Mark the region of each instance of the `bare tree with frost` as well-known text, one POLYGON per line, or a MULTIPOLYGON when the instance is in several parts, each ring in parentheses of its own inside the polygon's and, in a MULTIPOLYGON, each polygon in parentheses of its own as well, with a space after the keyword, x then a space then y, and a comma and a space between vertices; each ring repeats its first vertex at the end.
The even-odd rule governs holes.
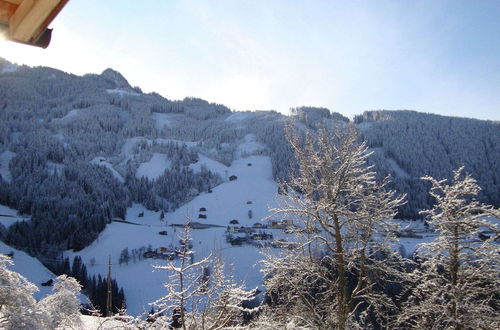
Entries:
POLYGON ((224 263, 220 257, 212 257, 210 261, 210 269, 212 269, 209 279, 202 274, 200 285, 201 294, 194 299, 193 310, 198 310, 192 321, 192 329, 220 329, 241 324, 243 320, 243 313, 251 313, 256 311, 256 309, 245 308, 244 303, 252 300, 256 294, 256 290, 248 290, 241 284, 237 283, 233 277, 231 272, 227 270, 224 263))
POLYGON ((24 277, 18 273, 8 269, 13 263, 10 258, 0 254, 0 329, 45 329, 68 328, 78 328, 81 324, 80 315, 80 303, 77 296, 80 290, 80 286, 75 279, 63 275, 56 278, 54 289, 54 293, 37 302, 32 295, 39 289, 24 277))
POLYGON ((156 319, 151 328, 159 328, 169 327, 187 329, 220 329, 241 323, 243 311, 249 311, 242 306, 243 302, 252 300, 256 290, 246 290, 243 285, 238 284, 231 276, 226 275, 225 266, 220 258, 216 258, 211 255, 198 261, 194 261, 193 252, 190 247, 190 232, 189 221, 184 225, 184 230, 181 240, 182 244, 178 254, 178 260, 170 260, 166 266, 155 266, 156 269, 165 270, 170 273, 169 281, 164 284, 168 294, 153 303, 158 309, 155 315, 156 319))
POLYGON ((80 302, 77 296, 81 289, 81 285, 73 278, 65 275, 57 276, 53 289, 54 293, 46 297, 38 302, 38 308, 42 311, 45 316, 44 321, 44 327, 48 329, 54 329, 59 327, 75 329, 81 326, 80 302))
POLYGON ((422 178, 433 184, 430 193, 437 201, 433 208, 423 212, 430 215, 429 224, 434 226, 439 235, 433 242, 424 244, 419 248, 417 257, 421 259, 421 265, 412 275, 416 285, 399 319, 400 324, 406 327, 424 329, 500 329, 500 321, 498 313, 500 306, 500 259, 499 230, 498 225, 500 217, 499 209, 480 203, 475 199, 480 190, 474 178, 463 173, 463 167, 455 171, 449 184, 446 179, 439 181, 431 177, 422 178))
POLYGON ((18 273, 8 269, 13 263, 10 258, 0 253, 0 328, 5 329, 42 329, 41 315, 37 312, 36 301, 33 297, 33 293, 39 289, 24 277, 18 273))
POLYGON ((389 181, 377 182, 374 173, 366 162, 368 155, 366 143, 359 143, 355 127, 343 125, 330 129, 323 128, 315 132, 306 132, 303 141, 293 129, 288 128, 288 139, 294 151, 299 167, 282 189, 285 193, 282 207, 274 210, 273 215, 302 220, 304 224, 299 247, 288 251, 284 256, 270 256, 265 262, 265 270, 270 276, 266 285, 277 314, 289 319, 295 318, 294 323, 321 329, 365 327, 375 320, 380 324, 387 322, 388 316, 396 310, 395 302, 377 288, 399 279, 398 265, 401 261, 388 244, 392 241, 395 224, 389 220, 395 216, 397 207, 402 204, 403 196, 395 196, 395 192, 384 190, 389 181))

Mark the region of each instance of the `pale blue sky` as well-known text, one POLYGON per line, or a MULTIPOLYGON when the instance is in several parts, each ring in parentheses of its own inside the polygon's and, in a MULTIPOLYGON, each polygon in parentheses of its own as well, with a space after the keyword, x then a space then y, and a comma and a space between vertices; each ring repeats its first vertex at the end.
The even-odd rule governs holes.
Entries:
POLYGON ((54 31, 52 43, 46 51, 0 40, 0 56, 21 64, 51 66, 74 74, 99 73, 109 66, 118 70, 133 84, 147 92, 155 91, 171 99, 193 96, 224 104, 235 110, 274 109, 286 113, 290 107, 303 105, 322 106, 349 116, 373 109, 409 109, 446 115, 500 120, 500 0, 400 1, 310 1, 236 0, 186 1, 71 0, 52 25, 54 31))

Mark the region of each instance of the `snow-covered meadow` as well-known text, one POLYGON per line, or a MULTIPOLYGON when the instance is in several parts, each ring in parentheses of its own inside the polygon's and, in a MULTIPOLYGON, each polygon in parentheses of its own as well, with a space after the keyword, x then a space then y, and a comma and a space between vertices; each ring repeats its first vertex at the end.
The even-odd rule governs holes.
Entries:
MULTIPOLYGON (((212 253, 221 255, 233 273, 237 281, 242 282, 250 289, 262 285, 262 275, 260 271, 261 249, 250 245, 234 246, 226 242, 225 232, 230 220, 237 219, 242 226, 251 226, 257 222, 266 223, 262 220, 268 216, 270 207, 276 206, 278 186, 272 178, 270 158, 265 156, 253 156, 238 159, 228 167, 206 157, 200 157, 199 162, 215 172, 229 176, 235 175, 237 179, 233 181, 227 181, 212 189, 212 193, 203 193, 174 212, 165 214, 164 220, 160 220, 160 212, 149 211, 139 204, 135 204, 127 210, 126 221, 131 223, 114 222, 109 225, 90 246, 79 252, 68 251, 64 254, 72 259, 75 255, 81 256, 88 269, 89 274, 106 274, 108 257, 110 256, 113 264, 112 275, 124 289, 126 295, 128 312, 135 316, 149 311, 149 304, 165 294, 162 284, 168 280, 168 273, 152 269, 152 265, 166 263, 160 259, 130 260, 128 264, 119 264, 120 253, 125 248, 132 250, 151 245, 153 249, 160 247, 179 246, 179 241, 183 228, 169 225, 182 224, 188 219, 202 223, 221 226, 203 229, 193 229, 191 233, 195 260, 201 259, 212 253), (198 218, 199 214, 206 214, 206 219, 198 218), (167 231, 169 235, 160 235, 159 231, 167 231), (251 209, 253 218, 248 218, 251 209), (199 212, 202 207, 207 211, 199 212)), ((279 238, 286 234, 277 229, 264 229, 279 238)))

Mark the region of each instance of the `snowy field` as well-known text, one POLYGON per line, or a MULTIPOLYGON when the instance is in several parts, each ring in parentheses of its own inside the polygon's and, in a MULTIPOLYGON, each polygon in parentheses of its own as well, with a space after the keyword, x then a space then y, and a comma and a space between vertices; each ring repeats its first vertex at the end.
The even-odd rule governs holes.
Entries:
MULTIPOLYGON (((17 272, 21 274, 38 287, 39 291, 34 294, 34 296, 37 300, 41 299, 52 292, 52 287, 43 286, 40 284, 50 279, 54 279, 55 275, 42 265, 40 261, 35 258, 30 256, 24 252, 13 248, 0 241, 0 253, 5 254, 13 253, 13 259, 14 265, 9 267, 10 270, 17 272)), ((2 212, 1 208, 0 212, 2 212)))
POLYGON ((171 114, 159 113, 153 112, 151 115, 152 119, 156 122, 156 128, 158 132, 161 132, 163 128, 170 125, 171 121, 171 119, 175 117, 175 114, 171 114))
POLYGON ((123 161, 124 163, 128 160, 133 157, 134 153, 135 152, 133 152, 136 147, 138 143, 143 142, 145 141, 146 143, 151 144, 151 140, 147 139, 143 137, 134 137, 132 138, 127 138, 125 142, 122 147, 122 155, 123 155, 125 159, 123 161))
POLYGON ((250 112, 236 112, 231 114, 224 120, 227 122, 232 122, 230 123, 238 122, 250 119, 253 115, 254 117, 254 113, 250 112))
POLYGON ((7 228, 16 222, 24 220, 25 221, 29 220, 31 218, 28 216, 20 216, 17 214, 17 210, 13 209, 10 208, 4 205, 0 205, 0 223, 7 228))
POLYGON ((195 164, 190 164, 189 166, 192 170, 196 172, 200 172, 202 167, 203 166, 213 172, 219 174, 221 178, 225 178, 227 176, 229 168, 225 165, 211 158, 205 156, 201 154, 198 154, 198 160, 195 164))
POLYGON ((113 94, 118 95, 121 97, 125 96, 123 95, 134 96, 139 96, 140 94, 136 92, 128 91, 130 90, 118 89, 108 89, 105 91, 109 94, 113 94))
POLYGON ((256 141, 256 138, 254 134, 250 134, 246 135, 243 142, 239 144, 235 152, 236 159, 237 158, 239 158, 256 153, 260 151, 264 151, 268 148, 262 144, 256 141))
POLYGON ((153 153, 152 158, 147 162, 141 163, 136 173, 136 178, 146 177, 151 180, 153 180, 159 177, 164 173, 166 169, 170 169, 171 163, 167 158, 165 154, 153 153))
POLYGON ((174 143, 179 144, 183 144, 189 147, 197 146, 200 143, 196 141, 185 141, 173 139, 156 138, 155 141, 160 144, 174 143))

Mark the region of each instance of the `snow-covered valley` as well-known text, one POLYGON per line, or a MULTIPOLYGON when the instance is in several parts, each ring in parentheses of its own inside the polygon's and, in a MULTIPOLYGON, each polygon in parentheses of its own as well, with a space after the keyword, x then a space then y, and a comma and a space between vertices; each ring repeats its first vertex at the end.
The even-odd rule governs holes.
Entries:
MULTIPOLYGON (((165 295, 164 283, 168 280, 169 275, 166 271, 154 270, 153 265, 165 264, 166 260, 141 257, 143 253, 150 248, 154 251, 159 248, 167 248, 178 247, 183 231, 181 227, 187 220, 216 226, 202 229, 192 229, 191 234, 195 261, 212 254, 221 256, 237 281, 244 284, 249 289, 258 287, 262 290, 263 275, 261 271, 262 252, 272 253, 280 250, 276 248, 262 248, 251 244, 233 245, 226 240, 227 230, 231 220, 237 220, 239 225, 253 228, 257 222, 265 226, 269 224, 270 209, 279 205, 278 184, 272 179, 271 160, 266 156, 252 156, 237 158, 229 167, 204 156, 199 159, 207 168, 225 176, 225 181, 210 192, 204 192, 173 212, 163 214, 165 219, 161 219, 161 212, 148 210, 142 204, 135 204, 127 210, 125 222, 115 221, 109 224, 106 228, 92 244, 81 251, 65 251, 63 255, 71 260, 76 256, 80 256, 86 265, 89 275, 100 275, 104 278, 108 271, 108 259, 111 258, 113 276, 124 290, 127 301, 127 312, 135 316, 146 315, 151 307, 150 303, 165 295), (125 248, 131 255, 128 262, 120 262, 120 255, 125 248), (133 250, 140 251, 140 256, 136 253, 132 255, 133 250), (235 180, 230 180, 230 176, 236 176, 235 180)), ((35 259, 26 256, 24 252, 15 250, 16 270, 35 283, 39 284, 54 276, 35 259)), ((411 254, 419 243, 426 242, 434 239, 435 235, 429 233, 418 239, 412 238, 400 238, 404 253, 411 254)), ((255 228, 255 232, 265 232, 273 235, 274 240, 289 240, 283 229, 255 228)), ((403 227, 412 227, 417 234, 424 231, 421 222, 402 222, 403 227)), ((6 216, 15 216, 15 210, 3 207, 6 216)), ((2 252, 9 250, 8 246, 2 243, 2 252)), ((41 295, 49 292, 46 287, 42 287, 41 295)), ((241 151, 246 147, 245 142, 237 149, 241 151)))

